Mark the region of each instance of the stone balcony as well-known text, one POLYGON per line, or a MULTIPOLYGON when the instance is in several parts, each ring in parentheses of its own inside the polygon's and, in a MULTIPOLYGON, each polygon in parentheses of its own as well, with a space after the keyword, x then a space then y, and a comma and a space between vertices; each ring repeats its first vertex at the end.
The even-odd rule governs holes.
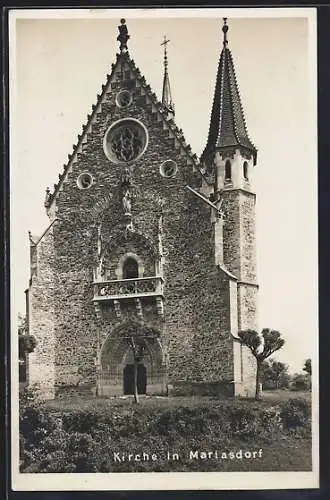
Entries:
POLYGON ((163 316, 164 312, 163 299, 163 278, 160 276, 156 276, 152 277, 145 277, 130 279, 103 281, 94 281, 94 295, 93 300, 97 310, 100 311, 101 304, 113 303, 117 317, 121 317, 121 308, 123 305, 124 301, 131 300, 135 302, 138 316, 143 316, 143 302, 151 300, 155 302, 159 314, 163 316))

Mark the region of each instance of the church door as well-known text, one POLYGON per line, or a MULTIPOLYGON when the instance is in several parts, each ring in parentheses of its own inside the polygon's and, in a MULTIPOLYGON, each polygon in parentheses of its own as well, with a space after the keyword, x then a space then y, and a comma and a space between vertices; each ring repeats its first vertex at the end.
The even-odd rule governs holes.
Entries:
MULTIPOLYGON (((124 369, 123 377, 124 379, 124 395, 134 395, 134 364, 128 364, 124 369)), ((146 387, 147 383, 146 368, 143 364, 138 364, 137 375, 137 386, 138 394, 146 394, 146 387)))

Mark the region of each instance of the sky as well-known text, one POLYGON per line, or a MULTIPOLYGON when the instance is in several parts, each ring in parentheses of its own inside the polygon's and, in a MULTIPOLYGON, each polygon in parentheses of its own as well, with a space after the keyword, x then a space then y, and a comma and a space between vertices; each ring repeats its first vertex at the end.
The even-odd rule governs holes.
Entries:
MULTIPOLYGON (((40 236, 49 224, 43 204, 46 186, 53 188, 92 107, 118 52, 117 27, 121 17, 126 17, 130 39, 128 43, 130 55, 160 100, 163 75, 163 53, 160 45, 165 34, 170 41, 168 45, 169 76, 176 112, 176 122, 198 157, 206 144, 217 68, 222 42, 222 16, 228 17, 228 39, 233 58, 250 137, 258 149, 258 163, 254 171, 254 189, 257 195, 257 254, 259 293, 259 328, 269 327, 280 331, 287 342, 275 358, 289 364, 292 372, 301 371, 305 358, 316 356, 318 331, 317 316, 317 150, 316 109, 316 43, 312 24, 296 10, 279 11, 270 18, 263 8, 255 18, 258 9, 244 10, 190 11, 111 11, 103 10, 96 13, 91 8, 80 20, 78 11, 65 16, 75 15, 76 19, 63 18, 63 11, 57 11, 56 19, 28 18, 16 20, 16 32, 12 36, 10 73, 11 181, 11 241, 12 307, 13 315, 25 309, 24 291, 27 287, 29 278, 29 255, 28 230, 40 236)), ((47 15, 34 10, 33 16, 47 15)))

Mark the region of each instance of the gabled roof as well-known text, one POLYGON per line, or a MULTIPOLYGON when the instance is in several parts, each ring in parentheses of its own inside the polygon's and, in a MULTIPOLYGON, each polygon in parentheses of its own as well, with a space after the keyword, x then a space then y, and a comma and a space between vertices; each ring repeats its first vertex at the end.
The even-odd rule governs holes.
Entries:
MULTIPOLYGON (((163 122, 164 130, 169 130, 169 136, 174 138, 175 148, 180 150, 187 158, 188 163, 192 165, 195 170, 201 174, 198 157, 193 153, 190 145, 186 143, 182 130, 178 128, 174 122, 173 118, 169 116, 168 109, 157 99, 156 94, 152 92, 150 85, 147 84, 145 78, 136 66, 134 61, 130 56, 127 49, 127 41, 129 35, 120 33, 118 39, 121 43, 120 47, 121 51, 116 56, 116 62, 112 64, 112 69, 111 74, 108 74, 106 83, 102 87, 102 92, 97 95, 97 100, 96 104, 92 106, 92 113, 87 116, 87 122, 82 128, 82 134, 78 136, 78 141, 73 147, 73 152, 68 155, 68 163, 63 166, 63 173, 59 175, 59 179, 52 192, 47 188, 46 193, 45 208, 49 210, 57 196, 65 179, 72 165, 77 160, 79 153, 83 151, 83 146, 92 130, 92 126, 97 116, 101 111, 101 107, 106 98, 106 94, 113 91, 112 85, 118 86, 114 83, 116 72, 121 70, 123 63, 127 64, 133 76, 141 90, 145 101, 149 103, 147 107, 155 107, 157 111, 157 115, 156 119, 163 122)), ((121 20, 121 28, 126 27, 123 22, 125 20, 121 20)))
POLYGON ((228 47, 227 34, 228 28, 225 17, 223 27, 224 39, 218 67, 209 131, 207 143, 202 155, 202 159, 214 152, 225 148, 236 147, 245 149, 251 153, 256 163, 257 150, 249 138, 237 82, 232 55, 228 47))

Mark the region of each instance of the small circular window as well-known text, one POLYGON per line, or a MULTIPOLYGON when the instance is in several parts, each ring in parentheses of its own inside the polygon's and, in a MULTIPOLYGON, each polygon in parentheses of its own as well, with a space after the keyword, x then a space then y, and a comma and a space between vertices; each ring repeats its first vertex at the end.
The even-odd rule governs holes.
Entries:
POLYGON ((176 175, 178 168, 176 162, 172 160, 167 160, 161 164, 160 169, 160 173, 163 177, 170 178, 174 177, 176 175))
POLYGON ((80 174, 77 180, 77 184, 80 189, 87 189, 92 186, 93 180, 92 175, 86 172, 85 172, 81 174, 80 174))
POLYGON ((138 159, 145 152, 148 141, 148 135, 146 127, 142 123, 135 119, 132 118, 120 120, 111 125, 105 134, 103 144, 105 154, 109 160, 115 163, 127 163, 138 159))
POLYGON ((130 91, 126 90, 119 91, 116 97, 116 105, 121 108, 125 108, 129 106, 132 102, 132 95, 130 91))

